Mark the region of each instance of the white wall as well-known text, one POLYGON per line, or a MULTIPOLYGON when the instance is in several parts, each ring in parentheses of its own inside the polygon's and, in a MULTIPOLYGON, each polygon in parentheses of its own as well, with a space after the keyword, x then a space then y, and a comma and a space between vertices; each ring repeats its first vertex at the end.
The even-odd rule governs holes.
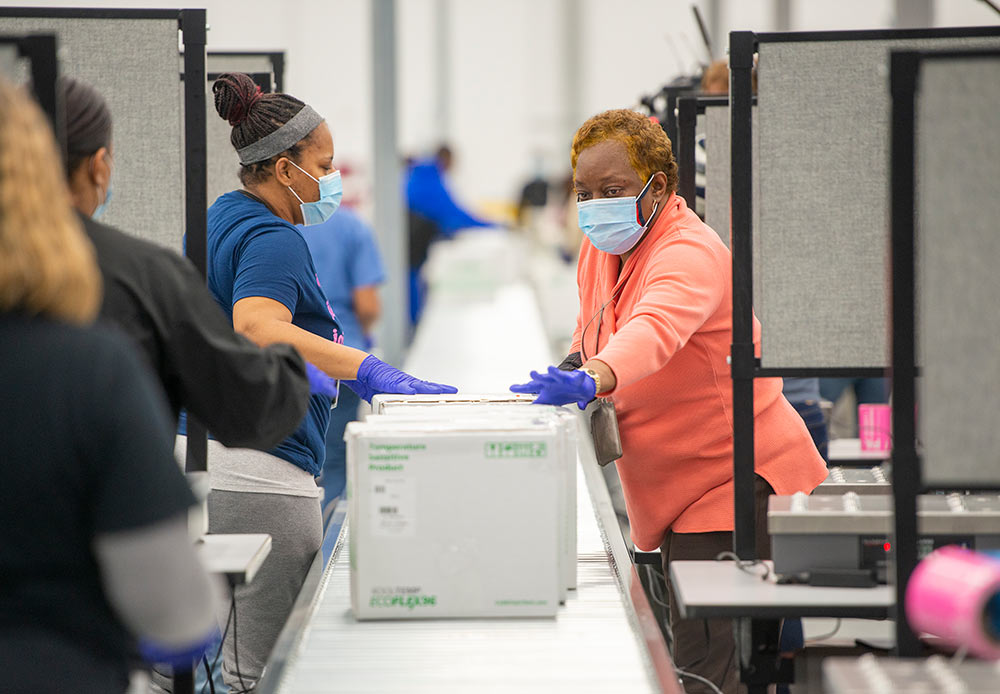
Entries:
MULTIPOLYGON (((652 92, 682 72, 695 70, 705 55, 688 0, 397 0, 399 105, 399 139, 404 154, 430 151, 446 134, 457 155, 454 183, 461 197, 474 206, 484 201, 513 197, 540 160, 549 175, 568 170, 568 149, 574 128, 586 117, 607 108, 636 106, 639 96, 652 92), (442 74, 448 79, 447 119, 440 118, 437 95, 441 74, 435 56, 440 41, 451 58, 442 74), (448 36, 439 36, 435 13, 442 4, 449 11, 448 36), (568 99, 566 86, 573 81, 567 63, 575 64, 580 93, 568 99), (574 31, 579 54, 570 57, 566 49, 569 32, 574 31)), ((202 6, 209 10, 209 50, 280 49, 286 51, 286 89, 324 113, 333 128, 338 162, 358 163, 369 176, 372 147, 370 2, 366 0, 87 0, 87 6, 131 7, 202 6)), ((792 0, 790 25, 793 30, 860 29, 892 26, 895 20, 895 0, 792 0)), ((774 30, 774 0, 719 0, 720 48, 731 29, 774 30)), ((934 0, 934 25, 949 26, 1000 23, 1000 18, 979 0, 934 0)), ((49 6, 61 3, 20 0, 19 5, 49 6)), ((701 0, 697 3, 707 15, 712 2, 701 0)))

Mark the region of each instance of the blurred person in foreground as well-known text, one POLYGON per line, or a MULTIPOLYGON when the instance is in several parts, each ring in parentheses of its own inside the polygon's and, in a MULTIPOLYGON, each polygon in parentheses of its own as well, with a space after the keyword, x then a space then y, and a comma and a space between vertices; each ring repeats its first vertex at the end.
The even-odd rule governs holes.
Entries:
POLYGON ((173 457, 172 429, 161 391, 121 335, 91 327, 101 302, 101 280, 94 254, 71 207, 56 147, 44 116, 25 94, 0 81, 0 393, 0 451, 0 671, 5 692, 108 694, 127 690, 131 656, 138 650, 149 662, 189 663, 201 656, 216 631, 211 581, 195 555, 187 530, 187 510, 196 502, 173 457))

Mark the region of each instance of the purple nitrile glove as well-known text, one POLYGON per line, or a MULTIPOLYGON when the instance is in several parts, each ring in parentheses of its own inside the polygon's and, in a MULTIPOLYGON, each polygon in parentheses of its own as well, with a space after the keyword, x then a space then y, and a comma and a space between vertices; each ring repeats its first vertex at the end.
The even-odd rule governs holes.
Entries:
POLYGON ((539 394, 533 404, 561 405, 576 402, 580 410, 585 409, 590 401, 596 397, 596 384, 593 378, 584 372, 577 370, 567 371, 561 370, 554 366, 549 366, 546 373, 531 372, 531 381, 525 384, 515 384, 510 387, 511 392, 539 394))
POLYGON ((337 381, 310 363, 306 362, 306 369, 311 393, 314 394, 324 395, 333 398, 337 397, 337 381))
POLYGON ((168 664, 175 667, 189 667, 203 656, 219 635, 217 630, 213 629, 211 633, 195 642, 180 646, 169 646, 146 639, 139 639, 138 648, 143 659, 150 664, 168 664))
POLYGON ((434 394, 457 393, 456 387, 431 382, 418 379, 383 362, 373 355, 368 355, 360 366, 356 380, 342 382, 364 399, 370 402, 372 396, 380 393, 403 394, 434 394))

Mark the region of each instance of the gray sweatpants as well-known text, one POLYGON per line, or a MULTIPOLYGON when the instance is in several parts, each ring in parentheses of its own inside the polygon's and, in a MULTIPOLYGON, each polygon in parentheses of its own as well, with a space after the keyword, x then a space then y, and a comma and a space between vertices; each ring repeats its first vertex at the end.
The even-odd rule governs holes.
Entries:
MULTIPOLYGON (((297 597, 305 576, 322 542, 322 521, 319 499, 279 494, 236 492, 213 490, 208 499, 209 533, 266 533, 272 535, 272 548, 252 582, 235 588, 236 614, 235 625, 231 623, 223 645, 223 677, 227 685, 237 692, 255 685, 259 678, 297 597)), ((224 628, 229 606, 220 620, 224 628)))

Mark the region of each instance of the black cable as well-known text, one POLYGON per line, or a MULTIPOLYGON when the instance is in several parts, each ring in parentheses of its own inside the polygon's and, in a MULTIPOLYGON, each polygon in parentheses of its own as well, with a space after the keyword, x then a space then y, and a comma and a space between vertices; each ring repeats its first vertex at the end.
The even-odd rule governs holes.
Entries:
MULTIPOLYGON (((215 668, 221 655, 223 648, 225 639, 228 633, 230 625, 233 620, 235 609, 235 599, 232 600, 228 618, 221 637, 219 647, 210 667, 209 680, 211 684, 212 694, 215 694, 214 685, 211 673, 215 668)), ((200 694, 205 694, 205 685, 203 685, 200 694)))
POLYGON ((719 561, 727 559, 731 559, 740 570, 763 580, 767 580, 772 577, 773 573, 771 567, 759 559, 749 560, 742 560, 734 552, 726 551, 718 554, 715 559, 719 561), (766 571, 762 574, 755 572, 749 569, 760 566, 766 571))
POLYGON ((999 7, 990 0, 980 0, 986 4, 992 9, 999 14, 1000 14, 1000 7, 999 7))
POLYGON ((251 688, 249 688, 243 679, 239 664, 237 639, 238 635, 235 584, 231 583, 232 600, 233 610, 233 640, 234 660, 237 676, 239 679, 242 690, 241 694, 244 692, 249 692, 251 688))
MULTIPOLYGON (((210 694, 216 694, 214 684, 212 670, 208 660, 206 654, 203 654, 202 659, 203 664, 206 672, 207 684, 210 690, 210 694)), ((204 685, 202 689, 204 691, 204 685)))

